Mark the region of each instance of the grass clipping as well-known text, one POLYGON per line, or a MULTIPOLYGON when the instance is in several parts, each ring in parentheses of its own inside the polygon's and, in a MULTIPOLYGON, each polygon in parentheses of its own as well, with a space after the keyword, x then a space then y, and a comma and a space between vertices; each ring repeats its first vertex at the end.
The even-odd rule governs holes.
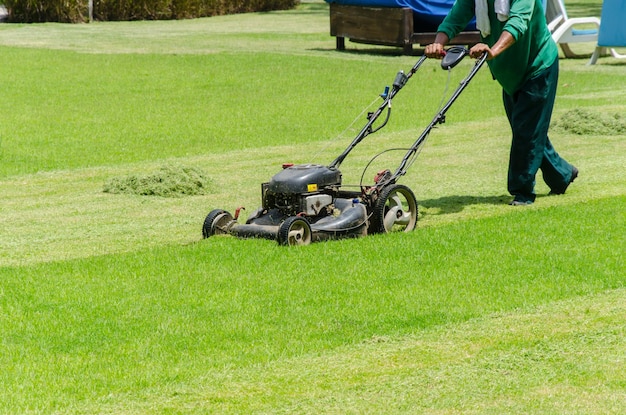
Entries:
POLYGON ((205 195, 211 193, 213 184, 210 178, 203 172, 196 168, 177 165, 165 165, 153 172, 143 175, 131 175, 124 177, 116 177, 105 183, 103 191, 106 193, 119 194, 127 194, 147 196, 173 197, 178 197, 200 195, 205 195))
POLYGON ((626 134, 626 118, 618 113, 609 113, 597 111, 593 111, 588 109, 574 109, 565 113, 555 125, 556 128, 561 131, 578 135, 604 135, 613 136, 626 134))

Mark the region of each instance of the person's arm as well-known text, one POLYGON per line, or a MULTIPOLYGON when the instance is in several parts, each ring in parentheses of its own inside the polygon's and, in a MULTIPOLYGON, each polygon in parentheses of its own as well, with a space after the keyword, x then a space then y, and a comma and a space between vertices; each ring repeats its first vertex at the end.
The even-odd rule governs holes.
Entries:
POLYGON ((497 42, 490 48, 487 44, 483 43, 479 43, 473 46, 470 50, 470 56, 473 58, 477 58, 481 57, 485 53, 487 53, 487 60, 493 59, 499 55, 515 43, 515 39, 512 34, 507 31, 503 31, 497 42))
POLYGON ((452 38, 453 38, 465 28, 474 16, 474 0, 457 0, 453 2, 451 10, 438 27, 436 37, 432 44, 426 46, 424 54, 431 58, 442 58, 445 53, 444 48, 452 38))
POLYGON ((470 56, 477 58, 484 53, 488 53, 488 60, 493 59, 513 45, 520 37, 526 33, 529 27, 529 23, 534 11, 535 0, 518 0, 511 4, 510 12, 510 16, 506 23, 500 36, 490 49, 485 43, 478 44, 471 48, 470 52, 470 56))

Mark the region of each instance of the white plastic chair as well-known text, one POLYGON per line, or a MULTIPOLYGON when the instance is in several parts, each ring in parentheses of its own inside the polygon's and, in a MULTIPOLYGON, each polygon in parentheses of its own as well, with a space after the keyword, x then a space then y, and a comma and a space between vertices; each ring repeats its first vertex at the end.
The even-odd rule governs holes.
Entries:
POLYGON ((609 47, 626 47, 626 24, 623 23, 626 18, 626 1, 622 0, 604 0, 602 8, 601 23, 596 47, 589 62, 589 66, 595 64, 599 56, 606 54, 608 48, 612 56, 616 58, 626 58, 626 55, 620 54, 614 49, 609 47))
POLYGON ((554 40, 561 48, 565 56, 569 58, 580 57, 570 49, 569 43, 573 43, 590 42, 597 43, 600 24, 600 19, 597 17, 589 17, 569 18, 567 14, 563 0, 547 0, 546 9, 546 17, 550 31, 554 40))

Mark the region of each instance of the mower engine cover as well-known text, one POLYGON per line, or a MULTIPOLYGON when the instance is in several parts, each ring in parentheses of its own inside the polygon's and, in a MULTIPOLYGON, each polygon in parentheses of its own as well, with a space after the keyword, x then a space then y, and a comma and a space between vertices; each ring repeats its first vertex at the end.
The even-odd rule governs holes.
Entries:
POLYGON ((306 164, 304 165, 295 165, 284 169, 280 172, 273 176, 268 185, 267 191, 274 194, 295 194, 314 193, 330 187, 337 187, 341 185, 341 172, 336 169, 321 165, 313 164, 306 164))
POLYGON ((284 215, 290 216, 304 214, 310 217, 324 215, 327 207, 331 205, 341 183, 341 172, 335 168, 314 164, 289 166, 272 177, 270 181, 262 186, 263 209, 277 209, 284 215))

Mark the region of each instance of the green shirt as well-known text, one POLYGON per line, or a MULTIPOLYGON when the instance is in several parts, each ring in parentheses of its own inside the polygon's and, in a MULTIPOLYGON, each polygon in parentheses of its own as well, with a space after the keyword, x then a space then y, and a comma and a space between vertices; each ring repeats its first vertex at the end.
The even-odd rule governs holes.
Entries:
MULTIPOLYGON (((508 94, 512 95, 522 86, 524 82, 539 72, 551 66, 558 57, 558 50, 547 25, 541 0, 510 0, 510 11, 508 20, 502 22, 498 19, 494 10, 494 0, 487 0, 491 27, 491 34, 481 39, 490 47, 496 43, 503 31, 509 32, 515 40, 514 44, 495 58, 487 61, 493 76, 508 94)), ((437 30, 444 33, 451 39, 465 28, 475 14, 474 0, 456 0, 451 10, 437 30)))

